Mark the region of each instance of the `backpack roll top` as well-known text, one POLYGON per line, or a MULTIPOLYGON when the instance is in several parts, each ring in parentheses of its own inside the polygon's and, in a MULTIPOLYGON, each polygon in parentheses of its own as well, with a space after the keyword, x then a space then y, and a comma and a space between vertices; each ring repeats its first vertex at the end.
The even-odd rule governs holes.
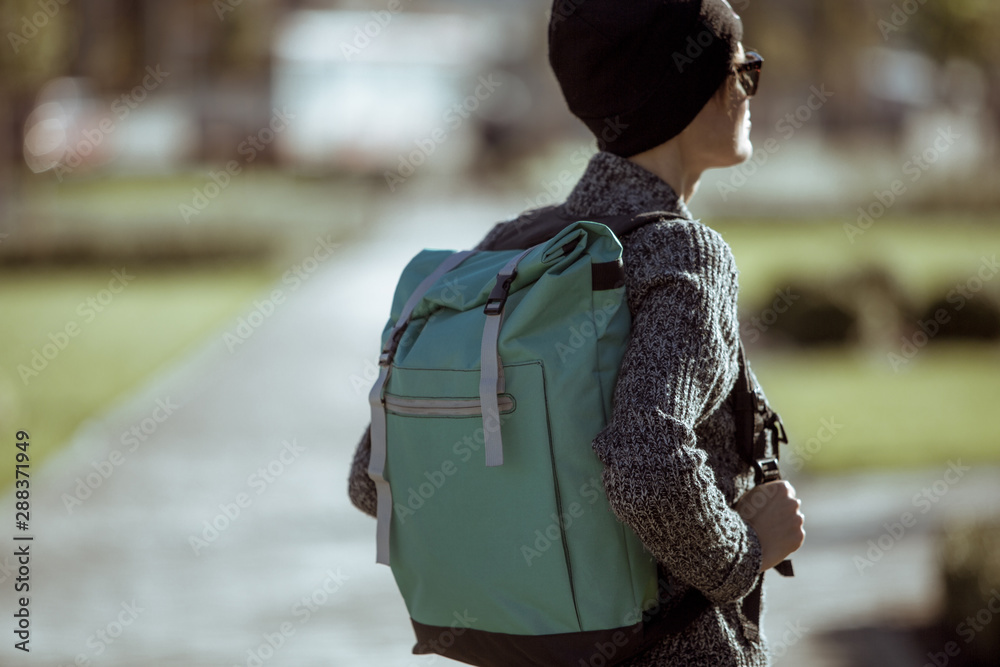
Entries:
POLYGON ((372 390, 372 464, 369 469, 379 491, 379 561, 389 563, 419 638, 415 653, 440 653, 454 659, 479 665, 584 664, 608 642, 619 651, 616 661, 635 651, 612 640, 614 632, 632 637, 643 634, 642 614, 657 597, 657 564, 638 539, 610 510, 601 479, 603 467, 590 444, 610 419, 616 376, 630 328, 621 261, 622 245, 606 225, 583 221, 570 224, 548 241, 526 249, 459 253, 425 249, 403 270, 383 336, 379 378, 372 390))

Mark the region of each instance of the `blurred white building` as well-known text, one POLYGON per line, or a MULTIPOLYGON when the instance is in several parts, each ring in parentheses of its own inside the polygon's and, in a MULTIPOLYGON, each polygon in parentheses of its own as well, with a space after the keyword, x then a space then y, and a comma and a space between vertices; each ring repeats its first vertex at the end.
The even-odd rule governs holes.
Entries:
POLYGON ((282 161, 306 165, 343 167, 353 171, 395 170, 403 179, 418 168, 455 173, 469 166, 478 151, 487 125, 516 122, 533 103, 525 83, 502 64, 523 59, 531 46, 532 28, 521 13, 502 11, 451 13, 393 13, 385 9, 376 11, 299 11, 291 13, 280 27, 275 40, 272 98, 274 107, 292 109, 296 120, 278 139, 277 145, 282 161))

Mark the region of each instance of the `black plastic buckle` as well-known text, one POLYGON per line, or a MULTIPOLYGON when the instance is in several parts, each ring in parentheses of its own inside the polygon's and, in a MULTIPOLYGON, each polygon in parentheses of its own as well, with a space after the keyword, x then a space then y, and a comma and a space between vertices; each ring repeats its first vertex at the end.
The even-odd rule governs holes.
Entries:
POLYGON ((406 327, 407 322, 400 326, 398 325, 391 330, 390 335, 379 357, 379 366, 389 366, 393 359, 406 327))
POLYGON ((509 289, 516 275, 516 269, 514 273, 506 274, 502 273, 498 274, 496 283, 488 296, 484 311, 488 315, 499 315, 503 309, 509 294, 509 289))
POLYGON ((756 484, 760 484, 780 480, 781 474, 777 458, 769 458, 765 459, 759 459, 754 462, 756 484))
POLYGON ((760 388, 755 385, 752 392, 752 401, 755 412, 763 415, 767 413, 767 404, 760 388))
POLYGON ((769 427, 774 435, 774 442, 775 452, 777 452, 778 443, 788 444, 788 440, 784 425, 780 418, 775 414, 774 418, 769 427))

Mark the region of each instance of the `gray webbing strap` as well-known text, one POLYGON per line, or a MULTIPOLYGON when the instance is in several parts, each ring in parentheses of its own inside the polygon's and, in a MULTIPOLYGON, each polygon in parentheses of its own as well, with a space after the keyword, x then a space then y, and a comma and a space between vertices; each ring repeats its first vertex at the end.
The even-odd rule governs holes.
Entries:
POLYGON ((372 414, 370 433, 371 451, 368 474, 375 484, 377 495, 377 549, 376 562, 388 565, 390 561, 390 529, 392 513, 392 499, 390 486, 384 478, 384 472, 387 455, 386 430, 386 415, 383 392, 389 376, 394 355, 400 339, 414 309, 427 292, 440 277, 477 251, 462 251, 451 255, 420 283, 405 304, 397 321, 390 333, 379 360, 380 373, 369 395, 372 414))
POLYGON ((500 431, 498 399, 497 399, 500 363, 497 356, 497 344, 503 312, 496 315, 488 315, 485 323, 481 347, 481 374, 479 387, 485 443, 486 466, 500 466, 503 462, 502 441, 500 431))
POLYGON ((377 518, 376 541, 377 547, 376 562, 389 565, 389 530, 392 512, 392 497, 389 485, 383 476, 385 466, 387 449, 386 444, 386 423, 384 402, 382 392, 389 373, 390 366, 380 366, 380 373, 369 395, 372 412, 370 431, 371 450, 368 474, 375 484, 377 496, 377 518))
POLYGON ((503 451, 499 415, 498 394, 504 391, 501 381, 502 364, 497 351, 499 334, 503 316, 503 307, 508 294, 510 285, 516 275, 516 265, 532 249, 529 248, 510 260, 498 274, 496 284, 488 299, 485 311, 487 316, 481 346, 481 373, 479 389, 484 431, 486 466, 500 466, 503 462, 503 451))

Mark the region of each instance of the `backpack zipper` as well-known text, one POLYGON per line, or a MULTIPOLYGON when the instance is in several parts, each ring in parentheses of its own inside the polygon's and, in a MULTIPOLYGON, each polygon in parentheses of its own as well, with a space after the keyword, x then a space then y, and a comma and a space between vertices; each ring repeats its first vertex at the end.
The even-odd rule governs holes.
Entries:
MULTIPOLYGON (((396 396, 389 394, 384 394, 386 412, 408 416, 436 416, 447 417, 482 416, 480 398, 459 399, 455 398, 415 398, 396 396)), ((513 411, 514 407, 513 397, 509 394, 499 394, 498 399, 498 405, 501 413, 513 411)))

